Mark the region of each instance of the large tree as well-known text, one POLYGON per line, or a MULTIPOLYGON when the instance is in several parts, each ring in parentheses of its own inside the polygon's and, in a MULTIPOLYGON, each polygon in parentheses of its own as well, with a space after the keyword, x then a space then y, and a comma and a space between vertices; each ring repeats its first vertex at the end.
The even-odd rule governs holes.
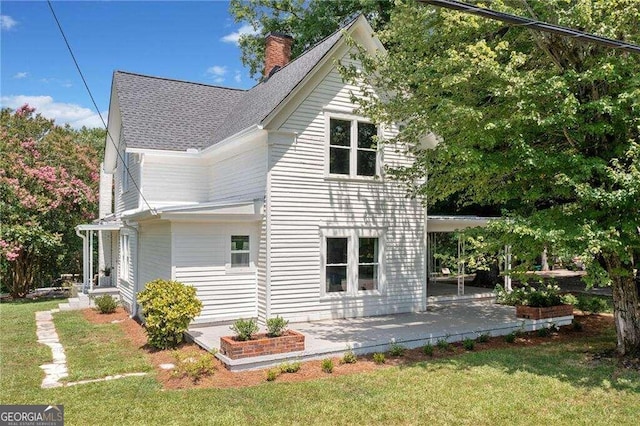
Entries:
POLYGON ((249 68, 252 77, 260 77, 263 71, 264 57, 264 36, 270 32, 281 32, 290 35, 295 39, 292 49, 292 58, 296 57, 313 45, 338 29, 344 21, 358 13, 364 13, 375 28, 381 28, 388 20, 393 1, 388 0, 231 0, 230 11, 237 22, 241 22, 250 25, 257 33, 242 35, 239 42, 241 48, 243 64, 249 68))
POLYGON ((98 170, 104 131, 97 129, 74 130, 68 126, 62 127, 34 112, 33 108, 26 105, 14 111, 3 109, 0 113, 0 216, 2 222, 2 232, 0 236, 0 271, 3 286, 15 297, 24 297, 34 286, 48 284, 62 272, 79 272, 81 242, 74 232, 75 225, 94 218, 97 212, 98 170))
MULTIPOLYGON (((493 226, 504 243, 512 244, 520 255, 538 256, 546 245, 579 254, 587 264, 591 283, 612 286, 618 349, 621 354, 640 354, 640 312, 638 283, 634 276, 640 257, 640 56, 569 38, 542 33, 454 11, 408 3, 395 6, 388 27, 379 34, 389 53, 375 58, 362 57, 367 72, 360 74, 345 68, 346 77, 367 82, 388 95, 362 104, 363 112, 381 123, 404 123, 400 138, 417 157, 413 166, 392 172, 406 182, 413 195, 424 197, 429 204, 454 201, 460 207, 472 204, 503 209, 508 219, 493 226), (419 140, 430 131, 438 135, 441 143, 433 150, 421 150, 419 140)), ((640 0, 520 1, 491 1, 491 9, 529 17, 640 45, 640 0)))

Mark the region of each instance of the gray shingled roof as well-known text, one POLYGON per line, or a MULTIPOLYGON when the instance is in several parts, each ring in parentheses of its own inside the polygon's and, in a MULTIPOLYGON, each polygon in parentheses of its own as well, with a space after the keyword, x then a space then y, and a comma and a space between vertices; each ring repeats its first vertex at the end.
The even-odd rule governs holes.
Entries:
POLYGON ((118 71, 113 76, 122 118, 124 136, 128 147, 184 151, 189 148, 201 149, 210 145, 215 129, 221 124, 231 108, 242 98, 246 91, 146 76, 118 71))
POLYGON ((302 81, 340 39, 342 29, 350 27, 356 19, 320 42, 266 80, 247 91, 147 76, 119 71, 114 73, 114 82, 122 116, 124 137, 128 147, 139 148, 184 151, 189 148, 203 149, 256 124, 260 124, 302 81))
POLYGON ((225 139, 252 125, 261 123, 302 81, 332 48, 341 37, 341 31, 337 31, 310 49, 274 74, 267 80, 255 86, 247 92, 230 113, 226 120, 217 130, 211 142, 215 143, 225 139))

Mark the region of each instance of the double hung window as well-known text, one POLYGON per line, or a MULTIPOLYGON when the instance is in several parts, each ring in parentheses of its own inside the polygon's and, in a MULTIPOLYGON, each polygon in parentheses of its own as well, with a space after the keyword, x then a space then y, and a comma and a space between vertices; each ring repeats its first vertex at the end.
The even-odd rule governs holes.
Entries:
POLYGON ((232 235, 231 238, 231 268, 244 267, 250 267, 250 240, 249 236, 245 235, 232 235))
POLYGON ((378 175, 378 162, 377 141, 378 129, 374 124, 356 120, 349 120, 334 118, 329 118, 329 175, 343 175, 355 177, 372 177, 378 175))
POLYGON ((356 231, 347 231, 339 235, 324 236, 323 266, 324 270, 324 294, 356 294, 369 291, 380 291, 381 283, 380 263, 382 258, 380 236, 360 236, 356 231))

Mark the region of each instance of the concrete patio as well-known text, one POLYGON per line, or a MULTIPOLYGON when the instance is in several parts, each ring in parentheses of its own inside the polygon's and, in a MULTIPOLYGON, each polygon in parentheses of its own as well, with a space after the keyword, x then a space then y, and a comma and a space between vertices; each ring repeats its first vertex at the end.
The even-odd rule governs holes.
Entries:
MULTIPOLYGON (((216 356, 232 371, 237 371, 263 368, 289 361, 317 359, 342 355, 348 348, 352 348, 355 353, 362 354, 387 351, 391 342, 395 342, 409 348, 421 347, 427 343, 436 344, 438 340, 445 339, 450 342, 460 341, 466 338, 477 338, 480 334, 505 335, 517 330, 530 331, 549 326, 553 323, 559 326, 570 324, 573 317, 564 317, 547 320, 530 320, 516 319, 514 307, 495 304, 491 301, 468 301, 464 303, 430 304, 426 312, 346 319, 341 319, 289 324, 289 328, 293 329, 305 335, 305 351, 232 360, 219 352, 216 356)), ((219 349, 220 337, 233 334, 227 324, 189 328, 188 334, 195 343, 207 350, 219 349)))

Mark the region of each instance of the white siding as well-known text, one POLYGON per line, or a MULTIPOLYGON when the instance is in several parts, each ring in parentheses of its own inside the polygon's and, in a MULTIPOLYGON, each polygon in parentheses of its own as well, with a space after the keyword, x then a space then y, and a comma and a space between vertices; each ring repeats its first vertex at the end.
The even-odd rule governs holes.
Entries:
POLYGON ((104 172, 103 167, 103 162, 100 164, 100 168, 99 195, 99 218, 102 218, 112 213, 113 213, 113 175, 104 172))
POLYGON ((117 160, 117 166, 114 174, 115 212, 118 216, 125 210, 137 209, 139 200, 139 193, 135 186, 141 187, 140 174, 140 167, 141 155, 129 153, 129 162, 128 167, 130 174, 128 188, 124 190, 123 183, 123 159, 126 154, 125 151, 126 146, 125 142, 121 139, 120 147, 119 151, 120 155, 117 160))
MULTIPOLYGON (((388 179, 376 181, 325 178, 325 112, 336 111, 343 113, 356 107, 350 102, 350 91, 357 92, 357 87, 345 85, 334 68, 328 74, 285 121, 280 130, 298 134, 297 138, 269 134, 271 184, 268 202, 270 209, 270 300, 271 316, 279 314, 294 320, 310 320, 323 318, 371 315, 420 310, 425 296, 423 292, 424 275, 423 210, 418 202, 406 198, 404 191, 399 184, 388 179), (321 297, 320 227, 332 224, 363 229, 382 229, 386 234, 385 257, 386 285, 383 294, 348 297, 321 297)), ((385 163, 408 161, 388 146, 384 150, 385 163)))
POLYGON ((267 266, 267 231, 266 214, 261 222, 258 252, 257 275, 257 315, 260 322, 265 322, 267 315, 267 283, 268 277, 267 266))
POLYGON ((197 289, 198 298, 204 303, 201 315, 195 319, 196 323, 216 322, 257 316, 256 304, 257 294, 256 266, 258 249, 259 227, 257 223, 238 224, 186 223, 173 223, 172 229, 175 269, 175 280, 192 285, 197 289), (230 269, 230 247, 231 235, 249 235, 251 247, 251 268, 230 269))
POLYGON ((143 172, 144 194, 146 199, 152 204, 177 204, 187 202, 203 202, 208 200, 208 167, 199 160, 192 158, 181 158, 156 156, 149 154, 145 154, 143 172))
POLYGON ((256 142, 256 144, 239 152, 215 159, 209 167, 210 178, 209 197, 211 201, 237 198, 250 199, 260 198, 264 196, 266 184, 267 164, 266 158, 267 152, 266 144, 256 142))
POLYGON ((157 223, 142 224, 139 231, 140 246, 139 279, 140 281, 139 288, 141 292, 144 288, 145 284, 156 279, 163 279, 167 280, 171 279, 171 226, 169 222, 161 222, 157 223))

